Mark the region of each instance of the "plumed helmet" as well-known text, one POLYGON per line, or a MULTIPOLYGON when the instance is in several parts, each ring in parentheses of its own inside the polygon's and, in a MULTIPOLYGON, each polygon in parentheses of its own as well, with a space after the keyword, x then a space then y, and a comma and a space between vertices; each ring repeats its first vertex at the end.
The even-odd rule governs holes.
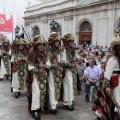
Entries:
POLYGON ((50 44, 54 42, 55 41, 61 41, 61 37, 59 33, 55 32, 53 32, 49 35, 51 36, 48 38, 48 43, 50 44))

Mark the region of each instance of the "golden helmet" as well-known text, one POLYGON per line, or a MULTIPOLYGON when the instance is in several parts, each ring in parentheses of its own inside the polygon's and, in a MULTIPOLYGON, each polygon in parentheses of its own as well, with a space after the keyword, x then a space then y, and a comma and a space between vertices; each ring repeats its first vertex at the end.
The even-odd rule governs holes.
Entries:
POLYGON ((37 45, 38 44, 45 44, 46 43, 45 39, 42 35, 38 35, 34 37, 33 42, 33 46, 37 45))
POLYGON ((61 39, 61 38, 60 34, 56 32, 52 32, 50 35, 50 37, 48 39, 48 43, 50 44, 54 41, 60 41, 61 39))
POLYGON ((30 42, 27 38, 27 40, 25 40, 25 44, 27 45, 28 44, 29 46, 30 42))
POLYGON ((22 38, 20 38, 17 42, 18 45, 24 45, 25 44, 25 40, 22 38))
POLYGON ((10 42, 6 37, 3 41, 3 43, 10 43, 10 42))

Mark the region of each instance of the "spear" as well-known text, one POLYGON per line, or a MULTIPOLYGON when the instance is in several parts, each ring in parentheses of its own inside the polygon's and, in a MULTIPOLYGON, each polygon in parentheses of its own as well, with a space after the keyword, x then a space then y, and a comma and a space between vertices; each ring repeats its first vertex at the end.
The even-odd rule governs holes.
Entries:
POLYGON ((22 26, 22 30, 26 36, 29 41, 29 38, 26 32, 25 31, 23 26, 21 25, 22 26))

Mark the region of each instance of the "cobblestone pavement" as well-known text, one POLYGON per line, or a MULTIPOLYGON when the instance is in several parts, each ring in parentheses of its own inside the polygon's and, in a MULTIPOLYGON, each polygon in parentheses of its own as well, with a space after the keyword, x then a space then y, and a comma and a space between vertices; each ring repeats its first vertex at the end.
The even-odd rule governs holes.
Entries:
MULTIPOLYGON (((3 80, 1 81, 0 82, 0 120, 33 120, 31 116, 28 114, 27 109, 27 100, 26 96, 25 91, 23 91, 21 92, 21 96, 17 99, 14 98, 14 94, 10 92, 10 81, 8 80, 3 80)), ((75 109, 75 110, 71 112, 71 111, 66 110, 62 104, 63 103, 59 103, 58 106, 58 111, 59 111, 58 115, 55 116, 51 114, 43 114, 42 116, 42 120, 93 120, 95 119, 95 115, 94 114, 91 110, 92 103, 85 102, 84 97, 84 93, 81 93, 81 95, 77 96, 74 101, 75 109)))

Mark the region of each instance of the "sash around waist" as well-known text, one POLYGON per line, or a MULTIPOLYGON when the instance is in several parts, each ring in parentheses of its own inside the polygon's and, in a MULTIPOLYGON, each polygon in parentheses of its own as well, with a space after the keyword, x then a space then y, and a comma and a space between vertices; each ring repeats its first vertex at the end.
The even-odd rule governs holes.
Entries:
POLYGON ((113 74, 120 74, 120 71, 113 71, 113 74))

